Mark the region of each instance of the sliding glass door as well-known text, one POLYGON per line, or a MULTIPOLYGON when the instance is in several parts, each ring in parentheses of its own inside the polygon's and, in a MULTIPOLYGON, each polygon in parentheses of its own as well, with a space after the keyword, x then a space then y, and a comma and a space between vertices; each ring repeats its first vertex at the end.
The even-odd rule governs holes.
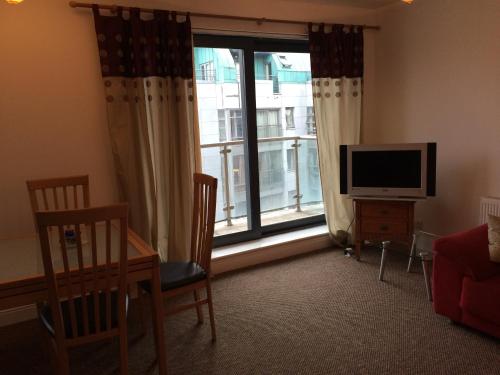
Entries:
POLYGON ((215 234, 216 244, 226 244, 257 238, 266 234, 324 222, 323 207, 319 175, 312 97, 310 63, 306 42, 199 35, 195 37, 195 63, 199 120, 202 149, 203 171, 219 179, 215 234))

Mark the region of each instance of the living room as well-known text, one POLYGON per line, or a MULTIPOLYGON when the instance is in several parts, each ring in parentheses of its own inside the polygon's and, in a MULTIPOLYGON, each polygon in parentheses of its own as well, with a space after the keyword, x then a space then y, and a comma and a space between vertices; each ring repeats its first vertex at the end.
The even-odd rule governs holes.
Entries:
MULTIPOLYGON (((377 281, 381 252, 378 247, 365 249, 361 262, 357 262, 329 244, 328 227, 322 223, 312 239, 300 237, 295 244, 281 245, 239 255, 228 250, 245 245, 224 244, 229 256, 214 258, 214 305, 218 334, 217 343, 211 344, 208 324, 195 327, 194 314, 185 313, 164 320, 168 373, 499 373, 498 339, 467 327, 450 324, 445 317, 435 314, 426 294, 421 268, 415 264, 411 273, 406 272, 407 253, 397 253, 387 260, 384 283, 377 281), (307 252, 311 253, 260 266, 256 264, 307 252)), ((410 5, 400 1, 280 0, 271 2, 240 0, 229 5, 224 1, 99 1, 103 4, 258 18, 261 22, 191 16, 195 44, 197 34, 307 40, 307 26, 300 24, 266 22, 275 18, 302 22, 379 26, 364 30, 364 67, 360 130, 360 144, 437 143, 436 195, 415 204, 415 227, 444 236, 478 227, 481 197, 500 197, 500 177, 495 163, 500 157, 499 61, 500 5, 496 0, 414 0, 410 5)), ((35 232, 25 181, 60 176, 89 175, 92 204, 99 206, 120 200, 108 124, 107 102, 103 87, 92 11, 69 7, 66 0, 35 1, 26 0, 16 5, 0 2, 0 48, 2 55, 0 111, 2 168, 0 232, 1 239, 20 238, 35 232)), ((0 356, 4 373, 52 373, 48 358, 41 351, 40 328, 34 319, 36 308, 0 311, 0 356)), ((142 340, 136 340, 140 318, 133 300, 130 315, 130 373, 155 373, 155 347, 151 328, 142 340)), ((95 345, 70 352, 72 373, 84 373, 94 365, 101 374, 116 370, 118 359, 116 347, 105 343, 100 347, 95 345)), ((6 274, 11 263, 4 261, 2 273, 6 274)), ((276 235, 287 239, 291 232, 276 235)))

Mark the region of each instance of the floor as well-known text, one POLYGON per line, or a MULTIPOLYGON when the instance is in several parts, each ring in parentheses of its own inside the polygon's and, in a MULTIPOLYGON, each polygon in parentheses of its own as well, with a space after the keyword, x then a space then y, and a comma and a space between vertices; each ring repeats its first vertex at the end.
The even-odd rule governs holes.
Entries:
MULTIPOLYGON (((364 250, 361 263, 345 257, 341 250, 327 250, 221 276, 214 283, 214 292, 218 338, 216 343, 211 343, 209 324, 197 325, 195 311, 168 317, 165 330, 169 374, 439 374, 500 374, 500 340, 451 323, 445 318, 434 314, 427 299, 420 268, 416 264, 412 273, 406 273, 406 258, 397 254, 389 254, 384 282, 377 281, 380 250, 364 250)), ((37 322, 28 322, 0 329, 0 375, 37 374, 52 374, 41 348, 37 322)), ((71 351, 72 374, 116 374, 118 359, 117 344, 102 343, 71 351)), ((137 309, 132 305, 129 318, 130 330, 130 374, 157 374, 151 330, 143 339, 139 337, 137 309)))

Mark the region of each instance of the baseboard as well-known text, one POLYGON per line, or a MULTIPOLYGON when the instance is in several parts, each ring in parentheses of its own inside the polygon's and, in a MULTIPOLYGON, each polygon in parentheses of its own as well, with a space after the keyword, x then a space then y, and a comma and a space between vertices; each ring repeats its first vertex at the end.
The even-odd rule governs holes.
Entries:
MULTIPOLYGON (((215 258, 212 261, 212 274, 217 275, 227 272, 277 260, 310 252, 334 246, 329 234, 322 234, 306 238, 303 238, 246 251, 215 258)), ((36 318, 37 314, 35 305, 28 305, 0 311, 0 327, 18 323, 36 318)), ((132 291, 133 296, 137 294, 134 287, 132 291)))
POLYGON ((333 246, 333 242, 328 234, 322 234, 311 237, 298 239, 283 243, 272 245, 225 256, 213 259, 211 265, 212 273, 216 275, 235 270, 273 261, 322 249, 328 248, 333 246))
POLYGON ((36 305, 30 305, 22 306, 0 311, 0 327, 14 324, 29 320, 35 319, 37 315, 36 305))

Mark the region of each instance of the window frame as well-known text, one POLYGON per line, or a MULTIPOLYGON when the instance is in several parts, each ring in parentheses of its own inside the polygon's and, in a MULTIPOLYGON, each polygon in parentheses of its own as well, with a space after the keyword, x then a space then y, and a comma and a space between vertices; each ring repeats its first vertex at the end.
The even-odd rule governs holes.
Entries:
POLYGON ((195 47, 237 49, 242 51, 243 61, 238 62, 242 70, 240 79, 241 87, 241 108, 245 155, 247 156, 245 162, 245 175, 244 179, 247 183, 247 216, 248 230, 240 232, 214 237, 214 247, 222 246, 256 239, 272 235, 325 224, 326 220, 324 214, 263 226, 261 224, 258 159, 256 91, 255 87, 254 54, 260 52, 309 53, 308 40, 276 39, 194 33, 193 38, 195 47))

